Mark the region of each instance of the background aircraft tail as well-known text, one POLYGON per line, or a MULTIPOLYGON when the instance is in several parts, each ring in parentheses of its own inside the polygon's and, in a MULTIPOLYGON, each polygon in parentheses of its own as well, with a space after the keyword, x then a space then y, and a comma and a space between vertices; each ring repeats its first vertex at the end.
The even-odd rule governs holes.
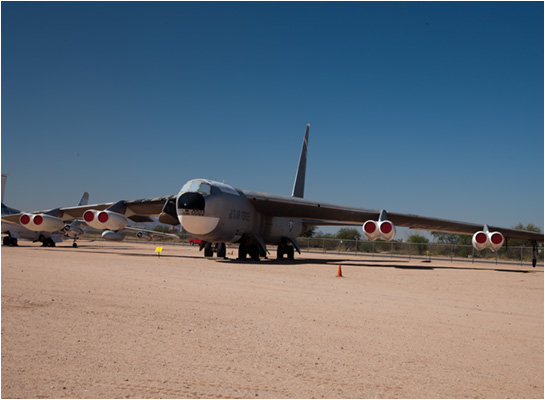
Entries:
POLYGON ((89 194, 88 192, 84 192, 80 201, 78 205, 79 206, 83 206, 88 205, 89 199, 89 194))
POLYGON ((306 131, 302 146, 299 162, 294 184, 292 193, 292 197, 304 198, 304 191, 306 171, 307 155, 309 132, 310 124, 307 124, 306 131))
POLYGON ((5 187, 7 179, 7 174, 2 173, 1 178, 2 179, 1 184, 1 203, 5 203, 4 202, 5 187))

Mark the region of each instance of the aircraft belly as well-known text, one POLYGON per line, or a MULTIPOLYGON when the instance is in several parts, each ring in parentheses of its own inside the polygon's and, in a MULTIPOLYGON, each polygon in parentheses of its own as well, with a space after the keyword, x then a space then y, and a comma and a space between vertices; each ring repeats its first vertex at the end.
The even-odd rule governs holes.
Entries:
POLYGON ((294 238, 300 235, 303 230, 301 219, 293 218, 274 217, 266 219, 264 222, 262 234, 267 244, 276 244, 284 237, 290 237, 294 238))

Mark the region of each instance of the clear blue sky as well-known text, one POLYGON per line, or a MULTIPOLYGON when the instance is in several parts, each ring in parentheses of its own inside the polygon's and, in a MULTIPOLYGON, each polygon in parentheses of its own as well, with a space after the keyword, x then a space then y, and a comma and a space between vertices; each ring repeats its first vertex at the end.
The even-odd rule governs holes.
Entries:
POLYGON ((49 3, 1 2, 1 52, 1 137, 2 173, 9 173, 5 201, 8 205, 28 211, 73 205, 88 190, 94 203, 177 193, 186 180, 199 177, 217 179, 243 189, 290 195, 306 123, 311 123, 306 194, 309 199, 509 227, 521 222, 544 226, 544 35, 542 2, 291 3, 67 2, 49 3))

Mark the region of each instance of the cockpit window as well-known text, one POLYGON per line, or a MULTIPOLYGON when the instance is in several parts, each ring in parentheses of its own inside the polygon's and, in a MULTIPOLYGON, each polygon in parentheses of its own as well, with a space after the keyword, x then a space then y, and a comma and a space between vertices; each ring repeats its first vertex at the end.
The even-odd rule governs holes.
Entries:
POLYGON ((193 181, 188 191, 193 192, 198 192, 199 187, 201 183, 200 181, 193 181))
POLYGON ((199 180, 193 180, 188 182, 184 185, 180 191, 180 193, 189 192, 196 192, 200 193, 204 195, 207 195, 211 193, 211 186, 207 183, 203 181, 199 180))
POLYGON ((210 194, 211 188, 209 184, 203 182, 200 186, 198 191, 202 194, 207 195, 205 194, 210 194))
POLYGON ((191 181, 187 182, 186 182, 181 189, 180 192, 183 193, 188 191, 191 183, 191 181))

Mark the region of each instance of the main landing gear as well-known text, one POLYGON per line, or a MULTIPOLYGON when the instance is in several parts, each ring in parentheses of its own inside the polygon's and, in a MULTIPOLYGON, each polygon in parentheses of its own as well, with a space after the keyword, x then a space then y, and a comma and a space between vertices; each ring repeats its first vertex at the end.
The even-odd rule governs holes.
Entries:
POLYGON ((285 254, 288 260, 294 260, 294 256, 295 250, 294 246, 290 244, 279 244, 277 250, 277 259, 283 259, 285 254))
POLYGON ((39 240, 40 241, 42 242, 42 247, 55 247, 56 245, 55 241, 51 238, 44 238, 41 234, 39 240))
MULTIPOLYGON (((246 233, 239 242, 238 255, 237 260, 245 261, 249 258, 254 261, 258 261, 262 258, 267 258, 267 253, 264 241, 260 238, 246 233)), ((293 239, 286 238, 282 238, 277 248, 277 259, 284 259, 293 260, 295 251, 301 252, 296 243, 293 239)), ((210 258, 214 257, 215 252, 218 258, 226 258, 226 243, 218 243, 206 242, 202 241, 200 245, 200 250, 204 250, 204 256, 210 258)))
POLYGON ((18 246, 18 239, 10 236, 5 236, 3 239, 3 245, 6 246, 18 246))
POLYGON ((262 249, 259 243, 251 243, 241 242, 239 245, 238 260, 246 260, 249 254, 251 260, 259 261, 260 257, 266 258, 266 253, 262 249))

